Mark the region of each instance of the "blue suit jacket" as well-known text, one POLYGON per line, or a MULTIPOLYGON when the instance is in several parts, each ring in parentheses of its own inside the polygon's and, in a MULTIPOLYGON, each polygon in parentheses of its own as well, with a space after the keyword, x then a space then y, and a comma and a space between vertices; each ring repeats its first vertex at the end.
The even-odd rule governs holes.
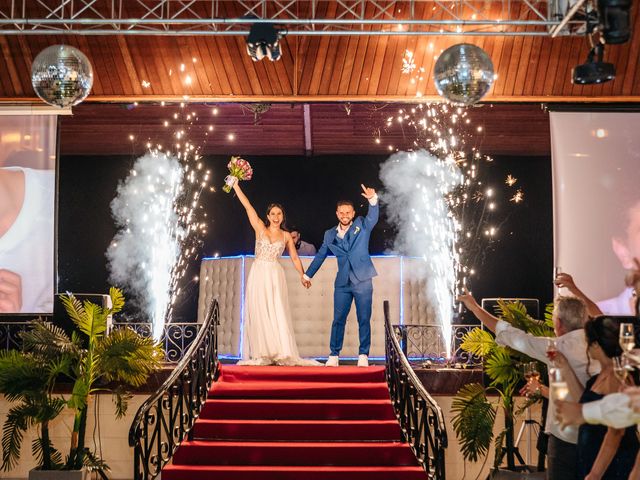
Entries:
POLYGON ((323 242, 314 259, 307 270, 306 275, 311 278, 318 270, 330 252, 336 256, 338 264, 338 270, 335 282, 336 287, 348 285, 351 273, 356 281, 366 281, 377 275, 369 254, 369 242, 371 231, 378 221, 379 213, 379 204, 374 206, 370 205, 366 217, 356 217, 343 239, 338 238, 336 226, 328 230, 324 234, 323 242))

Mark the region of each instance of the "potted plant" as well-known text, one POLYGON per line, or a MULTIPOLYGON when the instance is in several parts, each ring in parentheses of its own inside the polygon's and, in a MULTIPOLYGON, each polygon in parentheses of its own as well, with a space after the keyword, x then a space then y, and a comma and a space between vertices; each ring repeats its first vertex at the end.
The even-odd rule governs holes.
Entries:
MULTIPOLYGON (((37 360, 47 366, 47 383, 44 394, 27 386, 20 392, 17 386, 4 385, 2 379, 5 375, 9 381, 9 374, 0 373, 0 392, 7 394, 13 387, 12 398, 22 403, 12 408, 16 415, 7 417, 3 432, 3 468, 8 469, 18 461, 23 432, 36 423, 41 424, 41 433, 38 442, 43 447, 33 448, 36 458, 50 446, 37 468, 30 472, 30 478, 42 478, 43 470, 62 470, 79 472, 85 467, 99 473, 104 477, 108 467, 100 457, 85 446, 85 435, 89 400, 92 395, 110 391, 114 397, 117 419, 125 414, 130 395, 125 388, 141 386, 146 382, 150 374, 159 369, 163 354, 161 347, 150 338, 144 337, 127 328, 116 329, 107 333, 107 316, 120 311, 125 303, 120 289, 110 288, 112 308, 103 308, 89 301, 80 302, 71 294, 61 296, 61 300, 76 329, 70 338, 64 331, 46 322, 35 322, 32 329, 24 334, 25 351, 4 354, 10 371, 12 360, 20 359, 15 365, 14 377, 20 374, 20 365, 37 360), (46 429, 49 421, 62 411, 64 407, 71 408, 75 417, 70 441, 69 453, 63 462, 60 453, 51 446, 46 429), (73 382, 71 396, 66 400, 52 393, 55 382, 60 375, 67 375, 73 382), (33 404, 31 409, 24 407, 33 404), (9 440, 10 435, 15 439, 9 440)), ((35 362, 30 368, 36 368, 35 362)))
MULTIPOLYGON (((515 418, 528 406, 540 400, 540 396, 529 399, 525 405, 516 412, 514 406, 514 396, 517 386, 523 379, 521 365, 526 362, 533 362, 531 358, 508 347, 504 347, 497 344, 492 334, 480 328, 476 328, 464 336, 461 349, 483 358, 484 371, 490 381, 487 387, 478 383, 468 384, 459 390, 452 403, 453 427, 461 446, 461 450, 465 459, 474 462, 487 455, 492 441, 495 447, 494 472, 498 470, 506 455, 507 470, 516 470, 516 458, 519 454, 514 445, 514 432, 515 418), (505 429, 493 439, 494 422, 499 409, 504 413, 505 429), (493 401, 487 396, 492 393, 497 395, 497 400, 493 401)), ((546 307, 545 321, 535 320, 528 315, 525 306, 520 302, 510 302, 498 301, 498 316, 512 325, 536 336, 554 336, 551 318, 553 303, 546 307)), ((540 364, 539 371, 544 371, 546 365, 540 364)))
POLYGON ((2 470, 8 471, 18 464, 24 432, 31 427, 36 427, 40 430, 38 436, 32 445, 33 456, 38 460, 38 468, 45 470, 54 470, 62 467, 62 454, 52 446, 49 434, 49 423, 63 411, 67 402, 63 397, 52 394, 56 380, 61 374, 70 374, 70 366, 73 359, 77 357, 78 351, 77 345, 70 341, 62 329, 46 322, 33 322, 30 330, 21 333, 23 351, 10 350, 0 351, 0 391, 8 401, 13 403, 7 414, 3 427, 2 442, 2 470))

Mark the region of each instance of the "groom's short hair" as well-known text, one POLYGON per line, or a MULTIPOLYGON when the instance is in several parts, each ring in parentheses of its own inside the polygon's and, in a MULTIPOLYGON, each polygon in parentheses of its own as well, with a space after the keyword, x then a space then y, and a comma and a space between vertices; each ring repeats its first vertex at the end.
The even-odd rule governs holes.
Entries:
POLYGON ((337 203, 337 207, 335 208, 338 208, 342 206, 346 206, 346 205, 350 206, 355 209, 353 202, 349 200, 339 200, 337 203))

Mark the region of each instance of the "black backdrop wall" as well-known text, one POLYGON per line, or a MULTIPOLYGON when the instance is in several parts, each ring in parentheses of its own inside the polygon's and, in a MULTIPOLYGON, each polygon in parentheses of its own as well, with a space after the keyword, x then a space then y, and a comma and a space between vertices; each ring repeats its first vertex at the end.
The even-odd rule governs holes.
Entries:
MULTIPOLYGON (((491 224, 499 228, 493 243, 478 241, 473 244, 475 273, 471 285, 475 297, 537 297, 543 304, 552 300, 553 291, 551 283, 553 264, 551 163, 548 157, 517 157, 513 158, 495 158, 493 162, 482 165, 484 184, 495 188, 497 211, 491 224), (524 193, 524 202, 517 204, 509 201, 514 189, 506 189, 504 182, 508 173, 518 179, 518 185, 524 193)), ((59 174, 58 247, 58 291, 87 292, 107 292, 109 285, 105 252, 116 231, 111 217, 109 204, 115 195, 118 182, 127 176, 135 159, 131 157, 69 156, 60 158, 59 174)), ((379 165, 387 158, 366 156, 327 156, 323 157, 247 157, 254 169, 254 179, 242 186, 261 216, 269 202, 284 204, 288 223, 296 225, 302 231, 304 239, 319 246, 324 231, 336 223, 335 202, 339 199, 350 199, 355 202, 358 213, 366 213, 366 202, 360 195, 360 183, 379 189, 379 165)), ((195 319, 198 287, 194 279, 202 256, 252 253, 254 237, 242 207, 233 194, 226 194, 219 188, 226 173, 227 156, 203 159, 213 174, 212 185, 218 187, 216 192, 204 194, 202 204, 208 213, 209 231, 203 242, 201 256, 195 260, 184 280, 184 292, 176 312, 176 321, 190 321, 195 319)), ((383 203, 383 215, 371 239, 371 253, 382 254, 392 246, 394 231, 386 222, 383 203)))

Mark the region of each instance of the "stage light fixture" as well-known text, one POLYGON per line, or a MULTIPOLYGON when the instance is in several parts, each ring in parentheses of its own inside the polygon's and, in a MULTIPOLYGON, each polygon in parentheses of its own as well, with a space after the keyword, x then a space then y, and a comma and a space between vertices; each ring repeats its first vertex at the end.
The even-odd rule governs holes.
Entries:
POLYGON ((247 52, 253 61, 259 61, 266 57, 272 61, 278 61, 281 57, 281 51, 279 43, 280 33, 272 23, 255 23, 251 26, 249 35, 247 38, 247 52))
POLYGON ((575 67, 572 72, 572 82, 575 84, 599 84, 615 79, 615 67, 612 63, 603 62, 604 44, 598 42, 591 50, 588 55, 586 62, 575 67))
POLYGON ((598 0, 599 29, 601 30, 604 39, 607 44, 621 44, 627 42, 630 38, 631 34, 630 23, 630 11, 632 0, 598 0))

